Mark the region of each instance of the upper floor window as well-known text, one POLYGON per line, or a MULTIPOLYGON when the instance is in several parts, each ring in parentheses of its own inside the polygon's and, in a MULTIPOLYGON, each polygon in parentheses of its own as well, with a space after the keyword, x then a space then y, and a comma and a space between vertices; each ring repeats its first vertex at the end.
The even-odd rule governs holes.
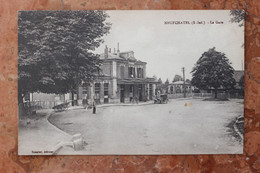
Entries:
POLYGON ((135 76, 135 68, 134 67, 130 67, 128 68, 129 74, 130 79, 131 78, 135 78, 136 74, 135 76))
POLYGON ((141 68, 137 68, 137 77, 139 78, 143 78, 143 69, 141 68))

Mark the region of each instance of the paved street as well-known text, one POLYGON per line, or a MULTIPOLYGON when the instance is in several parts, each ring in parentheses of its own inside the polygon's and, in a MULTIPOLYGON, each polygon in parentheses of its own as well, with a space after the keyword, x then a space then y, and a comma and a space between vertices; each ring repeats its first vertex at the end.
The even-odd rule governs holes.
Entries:
MULTIPOLYGON (((76 154, 168 154, 172 154, 223 153, 237 153, 242 152, 243 148, 239 142, 233 137, 228 134, 226 125, 235 117, 243 112, 243 100, 219 101, 203 101, 200 99, 180 99, 176 100, 172 100, 167 104, 154 104, 138 106, 139 105, 127 106, 114 106, 98 108, 96 115, 92 114, 91 110, 78 109, 57 113, 51 116, 49 120, 58 127, 64 131, 72 135, 77 133, 81 133, 88 144, 85 150, 76 154)), ((61 154, 73 154, 73 150, 60 150, 61 154)))

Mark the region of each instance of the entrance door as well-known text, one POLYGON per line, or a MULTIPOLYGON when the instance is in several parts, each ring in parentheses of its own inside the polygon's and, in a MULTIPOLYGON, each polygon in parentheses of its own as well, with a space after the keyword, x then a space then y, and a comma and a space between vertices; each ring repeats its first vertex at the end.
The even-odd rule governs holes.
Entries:
POLYGON ((139 101, 142 101, 143 100, 142 95, 143 89, 142 84, 139 84, 138 89, 139 101))
POLYGON ((120 102, 123 103, 124 103, 125 97, 125 85, 120 85, 120 102))

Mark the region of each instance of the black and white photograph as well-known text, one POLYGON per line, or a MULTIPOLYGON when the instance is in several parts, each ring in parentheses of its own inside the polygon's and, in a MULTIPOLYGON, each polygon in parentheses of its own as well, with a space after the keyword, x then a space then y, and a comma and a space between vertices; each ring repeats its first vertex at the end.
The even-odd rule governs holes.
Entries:
POLYGON ((244 10, 239 10, 84 10, 80 11, 18 11, 18 155, 167 155, 190 154, 242 154, 244 137, 244 10))

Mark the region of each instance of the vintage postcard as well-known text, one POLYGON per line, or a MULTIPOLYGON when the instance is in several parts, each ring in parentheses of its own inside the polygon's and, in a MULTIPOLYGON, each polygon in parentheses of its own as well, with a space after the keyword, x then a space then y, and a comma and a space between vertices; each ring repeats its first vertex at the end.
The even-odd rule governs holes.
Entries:
POLYGON ((243 154, 244 114, 244 11, 238 10, 217 10, 191 11, 187 10, 127 11, 97 11, 19 11, 18 16, 18 80, 19 130, 18 151, 19 155, 142 155, 187 154, 243 154))

